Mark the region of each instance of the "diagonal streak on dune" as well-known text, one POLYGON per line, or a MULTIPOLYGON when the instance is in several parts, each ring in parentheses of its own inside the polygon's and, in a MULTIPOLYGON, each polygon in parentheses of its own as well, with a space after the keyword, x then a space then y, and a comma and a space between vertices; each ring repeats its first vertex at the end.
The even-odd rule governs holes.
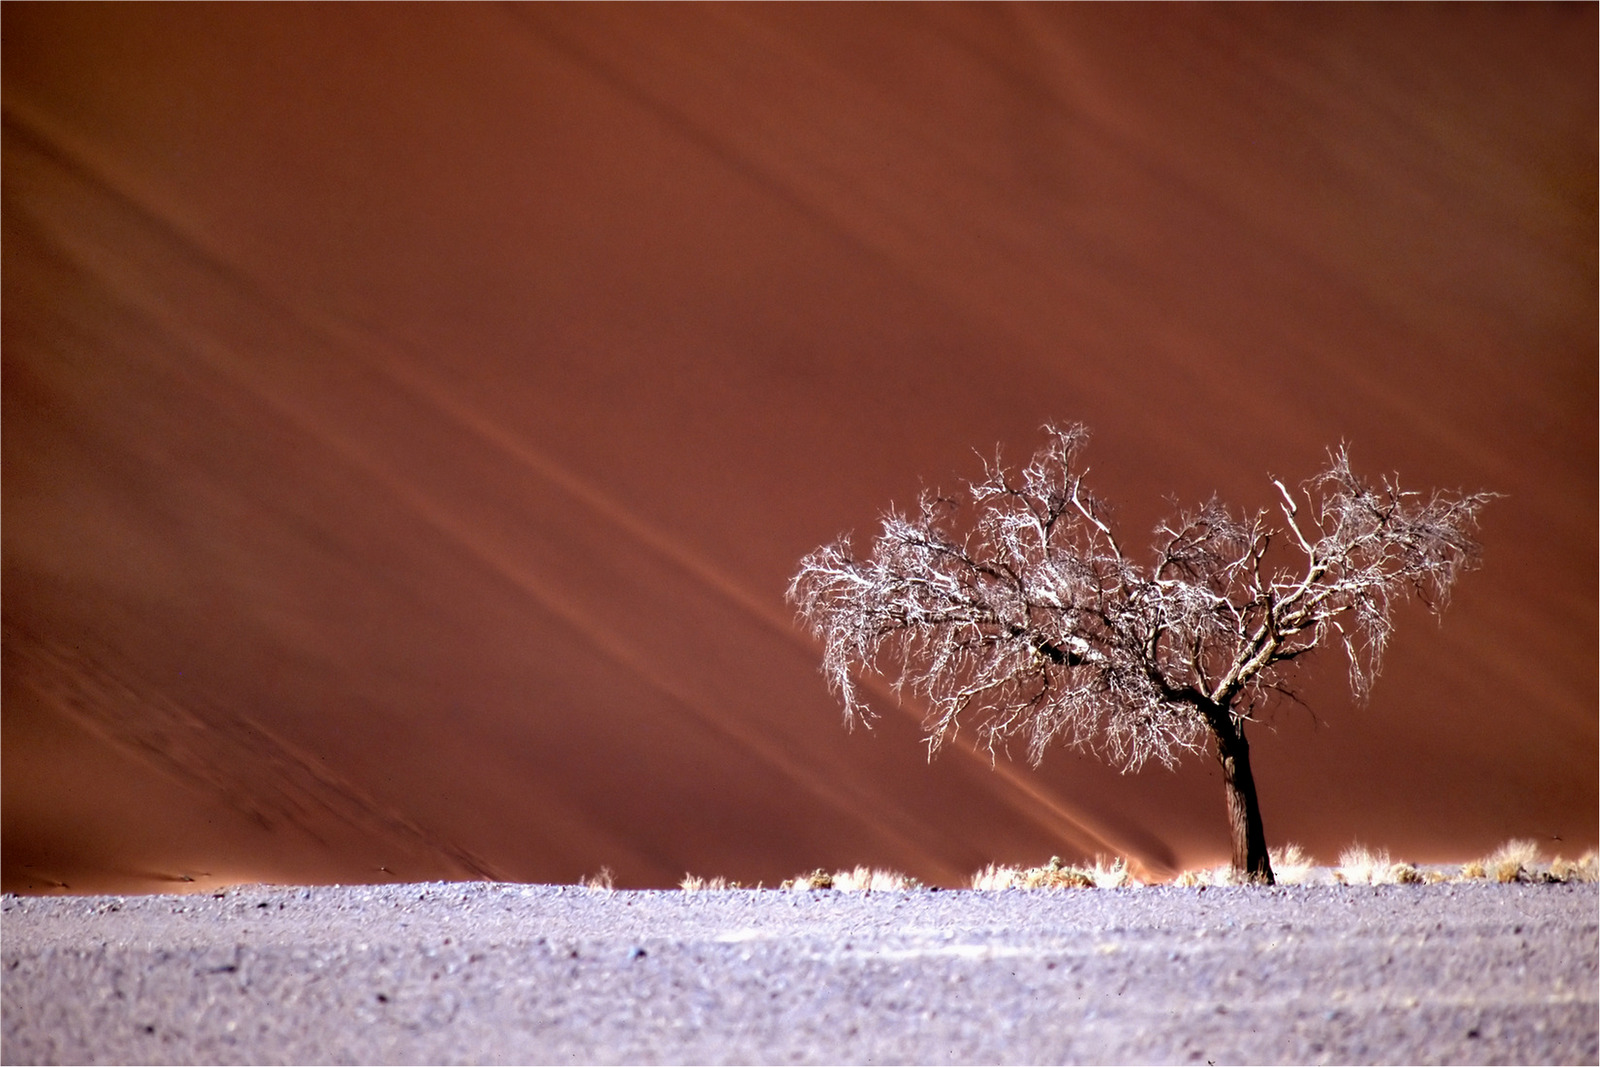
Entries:
POLYGON ((216 797, 266 829, 291 828, 326 846, 316 827, 320 811, 375 839, 391 839, 408 849, 418 847, 444 861, 459 877, 504 880, 489 861, 428 831, 403 812, 392 809, 250 717, 214 707, 199 709, 183 706, 104 653, 91 654, 83 647, 32 634, 7 622, 3 642, 27 688, 56 708, 70 712, 81 724, 105 740, 129 750, 174 779, 216 797))

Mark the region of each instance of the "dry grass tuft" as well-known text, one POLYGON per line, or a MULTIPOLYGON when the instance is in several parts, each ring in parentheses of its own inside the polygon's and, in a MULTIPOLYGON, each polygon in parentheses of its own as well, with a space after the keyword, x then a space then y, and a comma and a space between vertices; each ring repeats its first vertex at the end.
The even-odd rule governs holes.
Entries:
POLYGON ((798 875, 793 879, 783 882, 780 888, 798 892, 817 890, 825 890, 834 888, 834 876, 821 868, 816 868, 812 873, 798 875))
POLYGON ((1098 856, 1091 867, 1066 866, 1059 856, 1053 856, 1046 865, 1029 868, 991 864, 973 876, 971 884, 975 890, 994 891, 1013 889, 1117 888, 1141 884, 1130 874, 1125 858, 1109 860, 1098 856))
POLYGON ((843 891, 904 891, 918 888, 920 884, 916 880, 898 872, 858 866, 852 870, 835 872, 831 877, 833 889, 843 891))
POLYGON ((1132 887, 1142 884, 1130 874, 1126 858, 1118 857, 1111 861, 1101 856, 1096 856, 1093 865, 1087 871, 1093 881, 1096 888, 1109 889, 1132 887))
POLYGON ((1334 873, 1335 879, 1344 884, 1393 885, 1417 885, 1447 880, 1443 875, 1426 874, 1410 862, 1392 860, 1387 850, 1371 851, 1361 845, 1355 845, 1341 853, 1339 866, 1334 873))
POLYGON ((1398 862, 1391 865, 1388 871, 1383 873, 1383 883, 1388 884, 1423 884, 1425 880, 1424 875, 1412 864, 1408 862, 1398 862))
POLYGON ((1231 865, 1222 865, 1216 867, 1185 870, 1173 880, 1172 885, 1186 887, 1215 886, 1229 886, 1234 884, 1231 865))
POLYGON ((1461 880, 1480 880, 1488 877, 1483 860, 1473 860, 1462 865, 1460 876, 1461 880))
POLYGON ((1094 888, 1096 883, 1092 873, 1075 867, 1063 865, 1060 857, 1052 856, 1048 864, 1042 867, 1028 869, 1023 873, 1022 888, 1032 889, 1094 888))
POLYGON ((1499 883, 1509 883, 1528 880, 1539 859, 1537 843, 1530 839, 1511 839, 1480 861, 1488 877, 1499 883))
POLYGON ((1597 859, 1595 851, 1590 850, 1574 862, 1559 856, 1552 861, 1549 871, 1549 876, 1552 881, 1565 883, 1572 882, 1591 883, 1597 881, 1597 859))
POLYGON ((1023 869, 1013 866, 990 864, 973 876, 971 885, 973 889, 984 891, 996 891, 1022 887, 1023 869))
POLYGON ((1334 877, 1343 884, 1383 884, 1395 865, 1385 849, 1375 853, 1361 845, 1353 845, 1341 852, 1334 877))
POLYGON ((1301 885, 1316 862, 1298 845, 1290 843, 1279 849, 1269 849, 1269 856, 1275 879, 1280 885, 1301 885))
POLYGON ((600 872, 583 880, 583 886, 589 890, 609 893, 614 891, 614 874, 609 866, 602 866, 600 872))
POLYGON ((902 873, 881 869, 873 869, 863 865, 848 871, 843 870, 830 873, 820 868, 781 883, 780 889, 798 892, 818 890, 856 891, 907 891, 920 888, 921 883, 915 879, 902 873))
POLYGON ((708 879, 704 879, 687 873, 679 885, 684 892, 719 891, 741 888, 740 884, 736 882, 731 883, 724 877, 718 876, 708 879))

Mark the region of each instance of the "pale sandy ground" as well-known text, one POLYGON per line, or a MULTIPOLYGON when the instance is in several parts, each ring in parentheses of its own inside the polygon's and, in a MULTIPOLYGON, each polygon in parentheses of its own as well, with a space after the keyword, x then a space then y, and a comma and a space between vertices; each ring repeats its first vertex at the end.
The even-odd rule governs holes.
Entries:
POLYGON ((245 887, 195 896, 4 898, 4 1062, 253 1062, 1329 1062, 1594 1063, 1597 1056, 1597 891, 1593 884, 1088 890, 1055 892, 624 892, 492 883, 438 883, 340 888, 245 887))

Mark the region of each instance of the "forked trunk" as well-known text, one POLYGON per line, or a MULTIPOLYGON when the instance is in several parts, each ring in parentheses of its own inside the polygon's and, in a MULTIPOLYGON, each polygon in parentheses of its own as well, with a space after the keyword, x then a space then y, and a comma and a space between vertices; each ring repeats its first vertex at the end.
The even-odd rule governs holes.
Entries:
POLYGON ((1275 884, 1249 758, 1249 748, 1242 723, 1234 721, 1224 709, 1210 719, 1223 774, 1232 848, 1232 868, 1235 881, 1266 885, 1275 884))

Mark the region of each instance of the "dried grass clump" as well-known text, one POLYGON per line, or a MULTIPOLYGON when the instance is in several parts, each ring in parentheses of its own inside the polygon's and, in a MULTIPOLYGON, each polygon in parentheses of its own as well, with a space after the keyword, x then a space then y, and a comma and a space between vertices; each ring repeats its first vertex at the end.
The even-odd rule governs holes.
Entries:
POLYGON ((1355 845, 1341 852, 1339 867, 1334 872, 1335 879, 1344 884, 1391 885, 1418 885, 1446 880, 1443 875, 1426 874, 1410 862, 1392 860, 1387 850, 1372 851, 1360 845, 1355 845))
POLYGON ((1539 859, 1537 843, 1530 839, 1510 839, 1480 861, 1490 879, 1500 883, 1509 883, 1528 880, 1539 859))
POLYGON ((742 888, 739 882, 730 882, 725 878, 720 876, 704 879, 687 873, 678 886, 685 892, 720 891, 742 888))
POLYGON ((614 874, 610 866, 602 866, 598 874, 589 877, 583 880, 582 884, 587 890, 610 893, 614 891, 614 874))
POLYGON ((1391 865, 1387 872, 1382 875, 1383 884, 1423 884, 1425 880, 1424 874, 1414 865, 1408 862, 1398 862, 1391 865))
POLYGON ((1558 856, 1546 867, 1541 863, 1537 841, 1530 839, 1510 839, 1484 857, 1469 861, 1462 866, 1460 878, 1464 880, 1491 880, 1499 883, 1536 882, 1564 883, 1574 881, 1596 881, 1595 851, 1590 850, 1575 862, 1558 856))
POLYGON ((1042 867, 1028 869, 1023 873, 1022 888, 1032 889, 1096 888, 1096 883, 1092 872, 1064 865, 1059 856, 1052 856, 1048 864, 1042 867))
POLYGON ((1384 884, 1389 873, 1395 865, 1386 849, 1375 853, 1360 845, 1353 845, 1341 852, 1338 866, 1333 875, 1340 883, 1369 885, 1384 884))
POLYGON ((997 891, 1022 887, 1024 869, 1014 866, 990 864, 973 876, 971 885, 974 890, 989 891, 997 891))
POLYGON ((1126 859, 1097 857, 1091 866, 1084 867, 1065 865, 1059 856, 1053 856, 1047 864, 1038 867, 1022 868, 1015 866, 990 864, 973 876, 971 884, 974 890, 995 891, 1010 889, 1117 888, 1141 885, 1131 874, 1126 859))
POLYGON ((1092 879, 1096 888, 1109 889, 1132 887, 1142 884, 1130 873, 1126 859, 1121 857, 1109 860, 1101 856, 1096 856, 1093 865, 1086 871, 1092 879))
POLYGON ((780 888, 798 892, 804 892, 814 890, 826 890, 834 888, 834 875, 818 867, 811 873, 798 875, 793 879, 788 880, 782 883, 780 888))
POLYGON ((1234 884, 1231 865, 1222 865, 1216 867, 1185 870, 1173 880, 1172 885, 1184 887, 1217 886, 1228 886, 1234 884))
POLYGON ((852 870, 835 872, 831 877, 833 889, 841 891, 904 891, 918 888, 920 883, 902 873, 879 869, 871 869, 865 866, 858 866, 852 870))
POLYGON ((1275 879, 1279 885, 1298 885, 1303 884, 1307 875, 1315 865, 1315 861, 1305 853, 1299 845, 1291 843, 1280 849, 1269 850, 1269 856, 1275 879))
POLYGON ((1591 850, 1575 861, 1567 860, 1559 856, 1552 861, 1549 871, 1549 876, 1552 881, 1564 883, 1574 882, 1593 883, 1600 879, 1597 875, 1597 857, 1595 851, 1591 850))
POLYGON ((831 873, 819 868, 808 874, 802 874, 780 884, 781 889, 797 892, 805 892, 817 890, 858 891, 907 891, 920 888, 921 883, 915 879, 899 872, 870 868, 863 865, 847 871, 842 870, 831 873))

